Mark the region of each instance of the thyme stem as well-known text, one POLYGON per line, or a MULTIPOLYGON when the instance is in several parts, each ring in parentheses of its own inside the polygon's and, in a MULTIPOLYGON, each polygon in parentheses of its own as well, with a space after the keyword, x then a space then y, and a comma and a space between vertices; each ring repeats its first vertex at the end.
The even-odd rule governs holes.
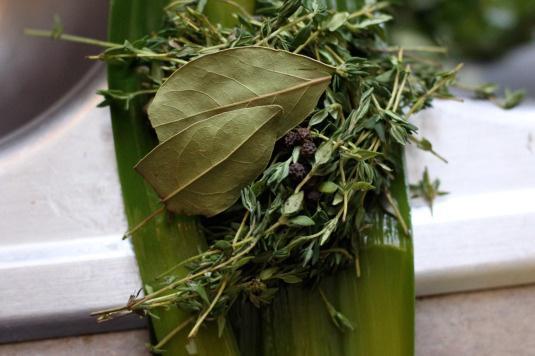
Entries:
POLYGON ((247 210, 237 231, 233 239, 232 245, 235 247, 237 243, 239 237, 245 225, 247 219, 249 215, 249 211, 247 210))
POLYGON ((452 79, 453 75, 457 73, 463 66, 463 63, 459 64, 451 71, 441 79, 435 83, 431 89, 430 89, 414 103, 408 112, 406 116, 408 118, 415 112, 421 108, 427 98, 428 98, 441 88, 448 82, 452 79))
POLYGON ((305 48, 314 40, 318 37, 319 33, 319 31, 315 31, 309 36, 305 42, 295 49, 293 53, 298 54, 305 48))
POLYGON ((299 23, 306 20, 311 19, 315 16, 315 13, 309 13, 309 14, 298 17, 292 20, 286 24, 280 27, 265 38, 255 43, 256 46, 260 46, 264 44, 267 44, 270 40, 278 35, 282 32, 293 27, 294 26, 299 23))
POLYGON ((26 35, 38 37, 48 37, 54 39, 59 39, 67 41, 72 42, 91 45, 100 47, 109 48, 122 47, 122 45, 120 44, 99 40, 84 37, 75 35, 61 33, 57 34, 56 32, 48 30, 30 29, 25 29, 24 32, 26 35))
POLYGON ((196 336, 199 329, 202 323, 214 307, 221 296, 225 288, 227 283, 227 279, 224 279, 216 295, 212 301, 210 305, 205 311, 199 318, 187 337, 192 338, 196 336))
POLYGON ((364 15, 369 16, 371 16, 372 11, 377 11, 385 8, 391 5, 388 2, 384 1, 383 2, 379 2, 377 3, 364 6, 361 10, 354 12, 348 16, 349 21, 350 20, 364 15))
POLYGON ((161 351, 162 347, 168 343, 171 339, 181 331, 190 323, 194 320, 194 317, 192 316, 181 323, 164 337, 165 338, 162 338, 158 344, 152 347, 152 351, 157 352, 161 351))
POLYGON ((394 211, 395 215, 401 226, 405 235, 409 235, 409 230, 407 224, 403 218, 396 203, 394 201, 391 195, 388 191, 385 191, 385 195, 390 205, 394 211))

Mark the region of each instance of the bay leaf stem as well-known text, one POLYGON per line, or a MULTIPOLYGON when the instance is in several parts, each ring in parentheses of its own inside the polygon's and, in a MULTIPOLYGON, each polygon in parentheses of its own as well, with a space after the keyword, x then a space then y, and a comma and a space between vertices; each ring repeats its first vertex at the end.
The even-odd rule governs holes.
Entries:
POLYGON ((132 235, 150 221, 154 218, 159 215, 165 211, 165 207, 163 206, 162 206, 151 213, 135 226, 129 230, 124 234, 123 239, 125 239, 132 235))

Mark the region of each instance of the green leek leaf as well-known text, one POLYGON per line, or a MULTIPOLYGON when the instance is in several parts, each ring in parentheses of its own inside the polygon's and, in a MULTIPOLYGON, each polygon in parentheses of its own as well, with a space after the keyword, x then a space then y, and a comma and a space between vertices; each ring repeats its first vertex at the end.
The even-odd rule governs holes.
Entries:
MULTIPOLYGON (((157 144, 156 138, 148 126, 142 107, 144 103, 139 97, 132 100, 132 104, 127 111, 121 104, 112 103, 111 108, 112 122, 119 175, 121 183, 126 216, 131 227, 139 222, 159 206, 159 199, 154 192, 132 168, 135 164, 157 144)), ((144 283, 155 288, 159 287, 155 277, 185 258, 197 254, 199 248, 203 248, 205 243, 198 229, 196 220, 190 218, 161 216, 149 223, 132 238, 141 277, 144 283)), ((109 40, 120 44, 126 40, 135 40, 158 28, 161 24, 165 0, 110 0, 109 40)), ((239 354, 230 329, 226 327, 220 339, 217 334, 217 325, 200 330, 195 342, 195 347, 200 355, 224 355, 233 356, 239 354)), ((187 315, 178 309, 172 308, 168 310, 154 311, 155 318, 151 318, 152 331, 156 342, 162 339, 186 319, 187 315)), ((126 63, 108 65, 108 83, 110 89, 131 92, 139 89, 139 82, 126 63)), ((189 355, 185 346, 189 345, 186 330, 171 339, 164 347, 166 355, 189 355)))

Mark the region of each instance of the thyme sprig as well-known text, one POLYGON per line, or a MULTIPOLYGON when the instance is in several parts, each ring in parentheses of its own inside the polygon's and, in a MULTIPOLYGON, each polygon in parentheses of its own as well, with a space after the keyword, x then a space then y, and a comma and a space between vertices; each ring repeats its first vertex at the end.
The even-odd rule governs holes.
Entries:
POLYGON ((409 188, 411 192, 411 198, 421 198, 427 205, 433 214, 433 205, 436 198, 449 194, 448 192, 440 190, 440 180, 438 179, 431 180, 427 167, 426 167, 422 175, 422 178, 415 184, 411 184, 409 188))
MULTIPOLYGON (((173 72, 184 64, 202 55, 229 48, 245 46, 267 46, 308 56, 336 68, 336 74, 313 114, 301 125, 279 140, 269 165, 260 177, 242 191, 240 201, 223 213, 202 221, 202 227, 210 243, 208 249, 166 271, 151 286, 145 286, 147 293, 144 297, 134 297, 124 306, 95 313, 101 321, 130 312, 146 315, 156 308, 179 307, 193 314, 180 329, 191 323, 190 337, 194 337, 203 323, 214 320, 223 328, 224 317, 235 301, 245 299, 257 306, 269 303, 283 284, 301 283, 312 286, 324 276, 349 267, 359 269, 357 256, 359 237, 368 232, 372 215, 378 211, 386 211, 398 218, 404 228, 408 228, 389 192, 391 182, 399 171, 395 158, 402 146, 414 141, 433 153, 432 147, 415 138, 417 128, 407 120, 411 115, 430 106, 434 97, 451 98, 448 88, 460 67, 446 71, 424 58, 427 52, 440 52, 438 48, 394 48, 387 43, 383 25, 392 18, 385 11, 387 4, 383 2, 369 4, 352 13, 329 11, 318 2, 305 0, 275 1, 260 1, 256 15, 247 14, 243 9, 236 14, 238 25, 229 28, 211 23, 202 13, 203 2, 174 2, 166 8, 167 17, 163 29, 131 43, 113 44, 93 58, 110 62, 127 62, 141 78, 143 89, 130 93, 103 91, 104 105, 114 100, 123 101, 127 107, 132 99, 140 96, 148 99, 173 72)), ((325 298, 325 303, 337 325, 347 329, 350 324, 325 298)))

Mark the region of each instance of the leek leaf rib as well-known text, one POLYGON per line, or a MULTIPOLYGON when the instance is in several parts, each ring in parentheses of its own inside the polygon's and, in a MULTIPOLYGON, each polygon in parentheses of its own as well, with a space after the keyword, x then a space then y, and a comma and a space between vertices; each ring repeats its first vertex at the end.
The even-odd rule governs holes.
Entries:
MULTIPOLYGON (((113 102, 111 106, 112 123, 119 176, 122 188, 125 210, 129 225, 133 226, 159 207, 159 200, 154 192, 132 168, 146 153, 156 145, 157 141, 143 112, 141 98, 136 98, 128 111, 113 102)), ((145 285, 157 289, 156 276, 173 266, 179 261, 196 254, 205 247, 205 241, 199 231, 196 219, 191 218, 160 215, 137 232, 132 240, 142 281, 145 285)), ((127 40, 135 40, 158 28, 163 17, 163 9, 168 1, 162 0, 112 0, 110 4, 109 25, 109 40, 121 43, 127 40)), ((226 328, 220 339, 217 334, 217 326, 213 324, 200 330, 194 342, 198 353, 202 355, 235 355, 239 354, 230 328, 226 328)), ((176 308, 172 308, 168 310, 154 311, 156 318, 151 318, 152 330, 156 340, 162 340, 165 336, 188 318, 187 314, 176 308)), ((128 64, 109 64, 108 69, 108 88, 127 91, 139 90, 139 83, 128 64)), ((167 355, 189 355, 185 347, 188 342, 186 328, 162 347, 167 355)))
MULTIPOLYGON (((326 278, 320 283, 320 287, 337 309, 345 315, 354 326, 354 330, 343 332, 335 327, 327 312, 318 290, 302 287, 290 287, 282 289, 272 304, 263 313, 263 355, 292 356, 384 356, 406 356, 414 354, 414 278, 412 241, 396 218, 386 213, 376 212, 371 232, 360 240, 359 255, 360 277, 353 268, 338 272, 334 276, 326 278)), ((402 148, 398 147, 400 155, 397 161, 399 165, 398 176, 391 186, 391 193, 395 200, 402 216, 410 227, 409 205, 403 167, 402 148)))
MULTIPOLYGON (((398 356, 414 355, 414 308, 415 302, 414 281, 413 248, 411 236, 406 235, 404 225, 410 230, 410 210, 404 166, 403 150, 402 146, 393 146, 397 153, 396 166, 397 176, 390 188, 390 193, 405 223, 401 223, 394 217, 385 212, 376 212, 370 233, 359 240, 359 255, 360 277, 354 269, 339 272, 334 276, 326 278, 320 283, 320 287, 337 309, 345 315, 354 326, 354 330, 343 333, 334 326, 321 299, 319 291, 300 287, 288 287, 283 289, 271 305, 263 311, 262 320, 263 355, 292 356, 398 356)), ((342 10, 353 10, 365 2, 358 0, 327 0, 327 5, 342 10)))
MULTIPOLYGON (((263 343, 262 337, 261 314, 260 310, 249 302, 241 300, 236 303, 232 308, 229 316, 240 351, 243 356, 261 356, 263 343)), ((231 26, 235 24, 236 20, 233 14, 237 12, 253 14, 255 9, 255 0, 235 0, 227 2, 223 0, 208 0, 204 12, 211 21, 222 24, 225 26, 231 26)))

